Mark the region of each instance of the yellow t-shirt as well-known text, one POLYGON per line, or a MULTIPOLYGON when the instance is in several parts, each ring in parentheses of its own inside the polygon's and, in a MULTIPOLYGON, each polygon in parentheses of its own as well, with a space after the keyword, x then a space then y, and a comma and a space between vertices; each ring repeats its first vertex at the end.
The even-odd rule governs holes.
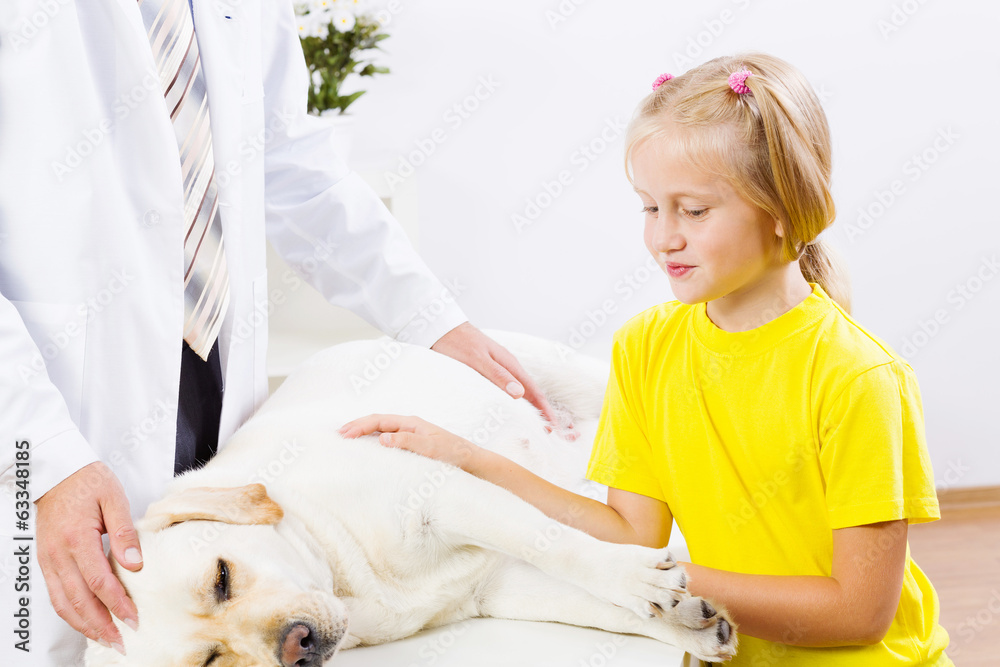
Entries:
MULTIPOLYGON (((688 305, 675 301, 653 307, 629 320, 614 336, 611 376, 587 475, 593 481, 666 502, 689 546, 692 563, 747 574, 831 576, 833 529, 906 518, 915 524, 940 518, 925 437, 920 393, 913 369, 887 345, 852 320, 815 282, 811 294, 800 304, 752 331, 725 332, 708 319, 705 303, 688 305)), ((759 665, 808 666, 953 665, 944 653, 949 637, 938 621, 939 603, 932 585, 910 557, 908 548, 900 605, 885 639, 878 645, 826 648, 804 648, 742 636, 733 667, 759 665)))

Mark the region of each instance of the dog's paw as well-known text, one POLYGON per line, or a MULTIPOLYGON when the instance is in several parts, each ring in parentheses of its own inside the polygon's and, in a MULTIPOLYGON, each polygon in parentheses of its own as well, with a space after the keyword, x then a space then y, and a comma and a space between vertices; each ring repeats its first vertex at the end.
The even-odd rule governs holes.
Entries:
POLYGON ((599 590, 592 591, 618 606, 628 608, 637 615, 641 623, 659 625, 667 633, 664 638, 671 636, 676 638, 679 646, 700 659, 710 662, 729 660, 735 655, 737 640, 734 624, 726 613, 708 601, 690 594, 687 589, 688 577, 683 566, 677 564, 666 549, 656 549, 624 546, 616 555, 616 564, 603 577, 599 590))
POLYGON ((728 661, 736 655, 738 639, 736 631, 730 622, 723 618, 719 617, 714 624, 701 633, 698 637, 693 638, 692 645, 688 646, 686 650, 695 657, 707 663, 728 661))
POLYGON ((680 647, 699 659, 709 663, 727 661, 736 655, 737 639, 736 628, 724 610, 718 609, 709 602, 699 597, 689 596, 678 601, 671 609, 659 609, 658 618, 641 621, 647 628, 654 627, 653 631, 648 634, 680 647))
POLYGON ((651 549, 629 545, 616 545, 606 554, 604 563, 597 565, 598 569, 582 577, 582 585, 592 593, 618 606, 630 609, 641 618, 647 619, 662 616, 668 612, 673 613, 674 607, 690 596, 686 589, 687 576, 682 566, 678 566, 666 549, 651 549))
POLYGON ((729 660, 736 654, 737 636, 735 626, 724 610, 720 610, 703 598, 692 596, 676 604, 674 617, 663 619, 681 624, 686 629, 681 631, 686 640, 684 648, 695 657, 707 662, 716 662, 729 660))

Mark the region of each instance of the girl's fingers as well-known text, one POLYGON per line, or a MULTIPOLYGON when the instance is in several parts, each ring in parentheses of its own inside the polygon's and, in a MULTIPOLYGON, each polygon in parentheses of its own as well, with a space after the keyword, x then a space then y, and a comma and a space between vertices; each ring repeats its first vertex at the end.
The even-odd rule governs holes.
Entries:
POLYGON ((397 448, 407 449, 411 451, 416 451, 413 447, 415 440, 418 436, 412 433, 406 432, 384 432, 379 437, 379 443, 386 446, 397 448))
POLYGON ((417 417, 406 417, 397 415, 373 414, 349 422, 339 429, 339 433, 346 437, 358 437, 364 435, 369 435, 375 432, 393 432, 404 431, 415 432, 425 423, 417 417))
POLYGON ((402 431, 389 433, 385 432, 380 435, 378 440, 381 445, 393 448, 404 449, 422 456, 444 462, 463 469, 473 456, 475 445, 470 442, 446 432, 438 432, 431 434, 425 434, 402 431))

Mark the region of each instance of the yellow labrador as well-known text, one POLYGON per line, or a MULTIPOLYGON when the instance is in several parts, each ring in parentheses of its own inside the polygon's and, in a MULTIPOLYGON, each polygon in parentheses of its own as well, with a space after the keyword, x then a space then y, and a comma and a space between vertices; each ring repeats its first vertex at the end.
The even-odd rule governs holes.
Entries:
POLYGON ((675 645, 706 661, 726 660, 736 653, 736 633, 725 613, 685 591, 686 575, 663 549, 606 543, 554 521, 509 492, 448 465, 402 450, 380 446, 372 436, 347 441, 336 432, 343 423, 373 412, 416 415, 503 454, 567 489, 587 490, 581 476, 595 431, 608 371, 606 365, 539 338, 493 334, 515 353, 554 403, 570 414, 583 436, 574 443, 546 430, 540 414, 528 402, 511 398, 467 366, 429 350, 384 340, 347 343, 317 354, 293 374, 205 468, 182 475, 138 524, 145 565, 138 574, 114 567, 139 610, 138 632, 119 622, 127 657, 91 642, 86 655, 87 667, 136 665, 142 667, 235 666, 317 667, 331 663, 337 650, 392 641, 431 627, 475 617, 552 621, 648 636, 675 645))

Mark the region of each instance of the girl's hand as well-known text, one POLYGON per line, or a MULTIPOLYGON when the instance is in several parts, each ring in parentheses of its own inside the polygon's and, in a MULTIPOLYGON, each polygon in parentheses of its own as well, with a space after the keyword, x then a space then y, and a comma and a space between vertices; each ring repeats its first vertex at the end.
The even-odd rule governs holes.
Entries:
POLYGON ((348 422, 338 431, 342 436, 350 438, 381 432, 379 443, 386 446, 405 449, 427 457, 452 464, 470 473, 473 460, 480 449, 476 444, 416 417, 408 416, 374 414, 348 422))

